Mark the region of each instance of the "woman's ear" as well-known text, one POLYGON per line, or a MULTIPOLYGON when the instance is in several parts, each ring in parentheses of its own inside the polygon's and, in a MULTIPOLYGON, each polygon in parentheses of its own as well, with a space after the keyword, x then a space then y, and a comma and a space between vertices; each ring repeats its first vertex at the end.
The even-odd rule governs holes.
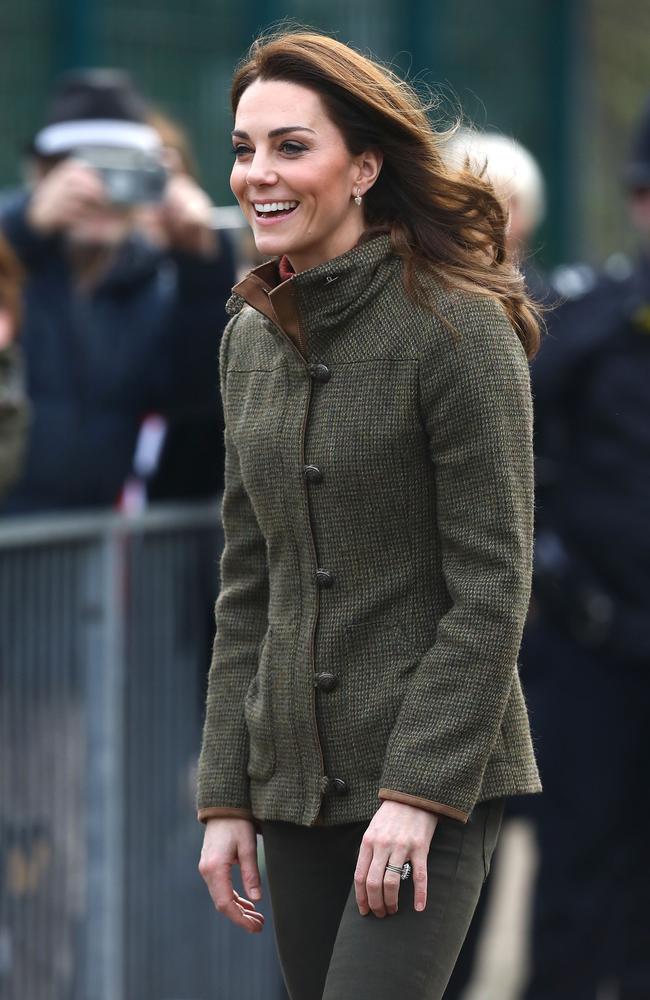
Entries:
POLYGON ((359 171, 358 176, 362 194, 365 194, 375 183, 380 173, 383 162, 383 154, 378 150, 368 150, 358 156, 355 160, 359 171))

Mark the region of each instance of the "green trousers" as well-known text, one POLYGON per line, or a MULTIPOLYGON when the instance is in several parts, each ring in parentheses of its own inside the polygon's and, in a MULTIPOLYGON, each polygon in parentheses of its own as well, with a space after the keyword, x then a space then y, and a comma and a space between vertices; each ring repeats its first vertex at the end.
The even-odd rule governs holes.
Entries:
POLYGON ((413 909, 413 878, 401 883, 397 913, 381 918, 360 915, 356 903, 353 880, 360 843, 368 823, 305 827, 285 822, 262 821, 267 874, 279 956, 290 1000, 381 1000, 398 996, 412 1000, 438 1000, 443 997, 487 875, 501 825, 505 799, 495 798, 476 805, 466 824, 442 816, 438 823, 429 849, 427 906, 421 913, 413 909))

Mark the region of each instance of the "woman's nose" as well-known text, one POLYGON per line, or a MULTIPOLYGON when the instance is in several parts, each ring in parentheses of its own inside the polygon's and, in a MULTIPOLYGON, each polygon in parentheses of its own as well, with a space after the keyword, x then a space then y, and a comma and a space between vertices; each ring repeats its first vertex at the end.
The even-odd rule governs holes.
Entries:
POLYGON ((262 152, 257 151, 250 162, 249 169, 247 173, 246 179, 248 186, 267 185, 275 184, 277 181, 277 173, 273 168, 268 158, 262 152))

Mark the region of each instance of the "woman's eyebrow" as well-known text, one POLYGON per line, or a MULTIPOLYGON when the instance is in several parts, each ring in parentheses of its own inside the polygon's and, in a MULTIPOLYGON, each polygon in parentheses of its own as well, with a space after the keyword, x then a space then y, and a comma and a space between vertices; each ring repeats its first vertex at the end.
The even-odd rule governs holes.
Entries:
MULTIPOLYGON (((270 139, 284 134, 299 131, 304 131, 316 134, 314 130, 305 126, 295 125, 283 126, 269 131, 268 136, 270 139)), ((250 139, 250 136, 245 131, 239 130, 233 130, 232 135, 234 137, 246 139, 250 139)))

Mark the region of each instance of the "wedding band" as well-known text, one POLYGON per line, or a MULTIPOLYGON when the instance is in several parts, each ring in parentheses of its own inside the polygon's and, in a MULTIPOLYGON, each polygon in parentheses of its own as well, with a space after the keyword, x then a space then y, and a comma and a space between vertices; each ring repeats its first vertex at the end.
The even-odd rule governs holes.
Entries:
POLYGON ((390 864, 386 864, 386 871, 394 872, 400 875, 401 880, 405 880, 409 878, 412 870, 410 862, 406 861, 402 866, 398 866, 390 864))

